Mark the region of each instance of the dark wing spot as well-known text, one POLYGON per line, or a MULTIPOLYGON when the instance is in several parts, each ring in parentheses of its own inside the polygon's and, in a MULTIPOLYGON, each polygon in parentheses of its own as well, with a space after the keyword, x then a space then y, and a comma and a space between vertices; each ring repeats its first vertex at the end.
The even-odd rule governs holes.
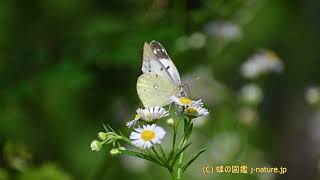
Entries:
POLYGON ((171 66, 167 66, 166 69, 168 70, 170 67, 171 66))
POLYGON ((151 69, 149 69, 148 72, 151 73, 151 69))
POLYGON ((155 54, 157 58, 162 58, 169 59, 168 55, 165 50, 161 44, 155 41, 152 41, 150 44, 150 46, 155 54))
POLYGON ((163 71, 163 67, 161 67, 160 70, 163 71))

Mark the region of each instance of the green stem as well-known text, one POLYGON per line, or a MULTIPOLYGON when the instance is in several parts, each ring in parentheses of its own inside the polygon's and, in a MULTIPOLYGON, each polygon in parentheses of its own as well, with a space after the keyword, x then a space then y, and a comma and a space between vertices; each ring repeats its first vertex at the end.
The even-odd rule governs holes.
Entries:
MULTIPOLYGON (((181 179, 182 173, 183 173, 182 170, 182 164, 183 160, 184 152, 182 152, 179 157, 178 165, 177 174, 177 178, 178 180, 181 179)), ((188 141, 189 137, 186 137, 186 131, 184 131, 184 133, 181 143, 179 144, 179 148, 184 146, 187 141, 188 141)), ((192 120, 188 118, 189 119, 185 119, 184 124, 184 129, 188 129, 188 128, 191 124, 192 120)))
POLYGON ((173 126, 173 139, 172 148, 172 152, 170 153, 174 153, 175 148, 176 138, 177 135, 175 126, 173 126))
POLYGON ((172 168, 168 168, 169 171, 171 176, 172 180, 177 180, 177 178, 176 178, 174 170, 172 168))
POLYGON ((182 113, 177 122, 177 124, 173 127, 174 133, 174 137, 173 135, 174 140, 173 138, 173 144, 172 148, 173 152, 174 152, 176 140, 177 132, 178 127, 182 117, 183 117, 183 115, 182 113))

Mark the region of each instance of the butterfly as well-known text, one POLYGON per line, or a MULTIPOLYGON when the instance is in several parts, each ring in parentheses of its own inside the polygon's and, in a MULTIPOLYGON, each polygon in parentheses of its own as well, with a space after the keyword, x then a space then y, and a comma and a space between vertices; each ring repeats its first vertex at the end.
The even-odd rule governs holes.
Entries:
POLYGON ((138 95, 141 101, 145 107, 162 106, 160 107, 167 105, 171 103, 170 96, 181 96, 182 93, 184 93, 183 87, 181 83, 180 75, 176 67, 172 61, 164 48, 160 43, 152 40, 149 44, 145 42, 144 45, 143 55, 142 70, 143 74, 138 77, 137 84, 136 86, 138 95))

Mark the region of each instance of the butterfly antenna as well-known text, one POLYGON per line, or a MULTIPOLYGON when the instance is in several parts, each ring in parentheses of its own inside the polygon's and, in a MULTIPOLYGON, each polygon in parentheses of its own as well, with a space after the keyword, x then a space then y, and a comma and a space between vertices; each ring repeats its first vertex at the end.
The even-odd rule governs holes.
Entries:
POLYGON ((185 88, 186 86, 186 89, 188 93, 187 93, 185 92, 186 97, 188 98, 188 94, 191 96, 189 97, 192 97, 190 89, 190 85, 193 81, 200 80, 200 77, 197 77, 197 78, 187 81, 184 85, 185 88))
POLYGON ((184 92, 186 98, 189 98, 188 95, 189 94, 191 98, 191 94, 190 89, 188 84, 184 84, 184 86, 187 92, 184 92))

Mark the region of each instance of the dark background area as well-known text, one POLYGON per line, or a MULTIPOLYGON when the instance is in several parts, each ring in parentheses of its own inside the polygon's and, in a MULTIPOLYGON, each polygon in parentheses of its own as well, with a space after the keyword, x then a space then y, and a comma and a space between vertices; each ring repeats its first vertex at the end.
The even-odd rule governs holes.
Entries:
MULTIPOLYGON (((211 0, 178 0, 105 1, 73 0, 39 1, 0 0, 0 145, 1 149, 0 172, 0 179, 41 179, 48 176, 54 179, 154 179, 168 177, 165 170, 150 164, 120 157, 110 157, 108 147, 97 153, 91 151, 89 145, 98 132, 103 130, 102 124, 107 123, 129 135, 130 131, 125 126, 125 122, 131 120, 135 113, 135 109, 142 106, 136 93, 136 79, 141 73, 143 43, 157 40, 163 44, 182 76, 192 73, 198 67, 205 67, 213 78, 226 89, 226 97, 220 102, 206 103, 211 115, 205 125, 198 127, 195 133, 201 146, 219 145, 219 137, 227 138, 221 145, 234 153, 220 162, 216 161, 208 150, 185 175, 185 179, 319 179, 319 139, 314 138, 320 127, 312 125, 314 121, 319 121, 317 109, 307 104, 304 97, 308 86, 319 85, 320 2, 316 0, 235 0, 231 1, 211 0), (260 48, 272 49, 283 60, 284 70, 282 74, 272 74, 256 80, 247 80, 241 77, 240 70, 241 64, 260 48), (242 125, 238 119, 239 102, 234 97, 242 86, 249 82, 258 84, 263 89, 264 97, 263 102, 256 108, 259 115, 258 124, 254 127, 242 125), (267 166, 274 167, 284 166, 288 168, 288 173, 284 175, 211 175, 203 175, 200 168, 208 163, 213 165, 217 164, 245 164, 255 167, 267 166), (222 37, 210 31, 209 25, 216 22, 230 22, 236 26, 241 35, 234 37, 222 37), (136 163, 142 164, 139 170, 127 166, 136 163), (200 35, 200 40, 189 40, 195 33, 200 35), (202 45, 193 45, 202 39, 206 40, 202 45), (231 144, 226 144, 231 136, 231 144), (238 142, 238 146, 234 146, 234 141, 238 142)), ((209 88, 208 93, 218 98, 222 95, 209 88)))

